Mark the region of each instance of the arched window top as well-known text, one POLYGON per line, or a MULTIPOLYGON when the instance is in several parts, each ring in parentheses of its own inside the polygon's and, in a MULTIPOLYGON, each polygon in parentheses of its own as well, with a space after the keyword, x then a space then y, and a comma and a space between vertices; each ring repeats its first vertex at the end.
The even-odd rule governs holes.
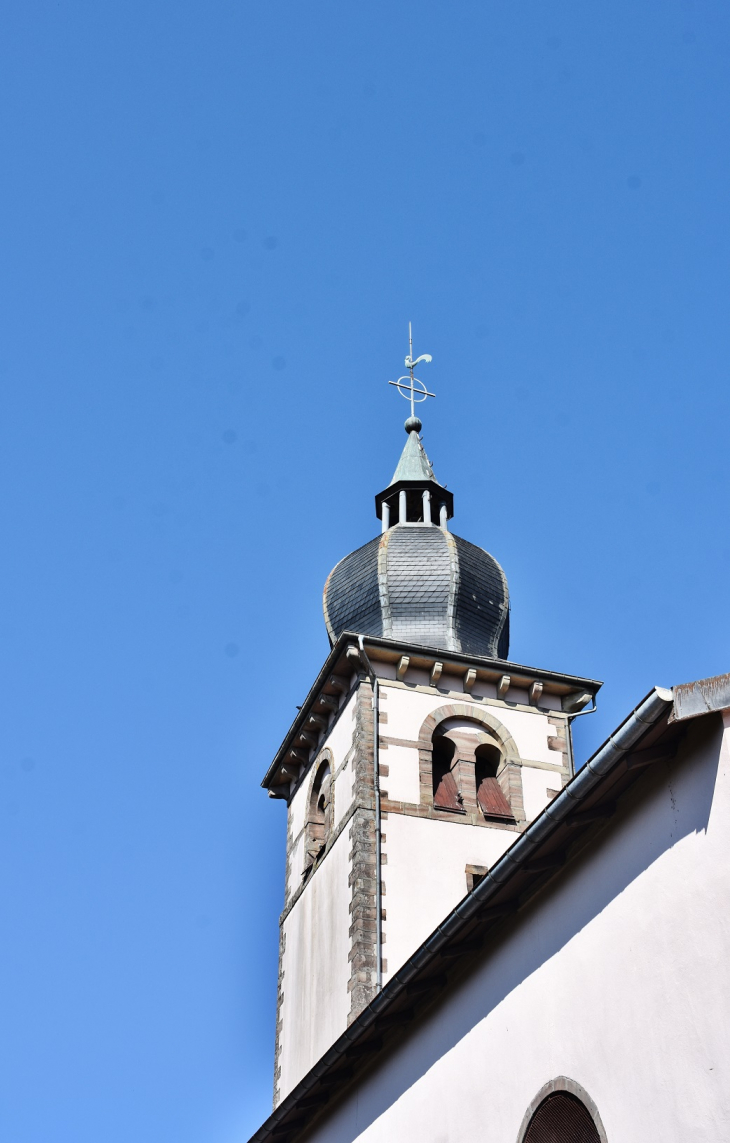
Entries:
POLYGON ((485 820, 513 824, 515 817, 509 798, 509 776, 505 771, 503 749, 497 737, 476 720, 469 720, 462 717, 452 717, 439 723, 432 734, 432 777, 433 805, 436 810, 456 814, 481 814, 485 820))
POLYGON ((523 1143, 600 1143, 600 1139, 594 1123, 587 1109, 578 1098, 566 1092, 557 1092, 547 1097, 534 1114, 523 1143))
POLYGON ((546 1085, 532 1103, 526 1115, 518 1137, 518 1143, 607 1143, 605 1132, 594 1103, 580 1085, 566 1077, 561 1077, 546 1085))
POLYGON ((472 753, 481 745, 492 745, 501 753, 499 738, 485 726, 475 720, 460 718, 452 718, 444 721, 437 726, 434 732, 434 742, 437 738, 444 738, 449 740, 464 751, 472 753))
POLYGON ((500 749, 507 760, 520 762, 520 755, 512 735, 491 710, 462 702, 443 705, 430 713, 421 726, 418 739, 420 749, 430 750, 434 736, 444 736, 453 737, 455 733, 468 737, 476 744, 475 740, 494 742, 500 749))
POLYGON ((453 735, 461 733, 469 736, 489 738, 496 741, 494 733, 490 733, 490 728, 474 717, 465 717, 452 717, 442 720, 436 729, 436 733, 453 735))

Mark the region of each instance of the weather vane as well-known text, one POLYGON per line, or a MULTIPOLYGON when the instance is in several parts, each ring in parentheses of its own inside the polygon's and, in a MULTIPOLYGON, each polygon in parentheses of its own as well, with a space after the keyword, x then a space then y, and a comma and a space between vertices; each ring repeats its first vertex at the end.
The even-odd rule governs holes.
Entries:
POLYGON ((411 410, 411 417, 415 417, 415 403, 421 403, 429 397, 436 397, 433 393, 429 392, 424 384, 414 376, 414 369, 420 362, 429 363, 433 360, 431 354, 424 354, 413 360, 412 326, 409 321, 409 353, 405 359, 405 365, 410 374, 402 376, 396 381, 388 381, 389 384, 395 386, 403 397, 410 400, 411 410), (407 381, 411 381, 409 385, 403 384, 407 381))

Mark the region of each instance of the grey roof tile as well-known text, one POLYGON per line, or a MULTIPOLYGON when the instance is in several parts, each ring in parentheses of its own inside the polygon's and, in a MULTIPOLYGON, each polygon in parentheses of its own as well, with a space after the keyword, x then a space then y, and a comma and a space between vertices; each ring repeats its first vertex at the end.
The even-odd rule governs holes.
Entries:
POLYGON ((397 525, 343 559, 332 571, 326 583, 323 602, 329 636, 333 642, 344 629, 378 637, 384 636, 431 647, 493 657, 507 658, 509 643, 509 602, 507 584, 502 568, 490 554, 456 535, 449 535, 435 525, 397 525), (379 583, 378 558, 383 547, 385 556, 383 581, 379 583), (385 617, 382 610, 383 600, 388 608, 385 617))

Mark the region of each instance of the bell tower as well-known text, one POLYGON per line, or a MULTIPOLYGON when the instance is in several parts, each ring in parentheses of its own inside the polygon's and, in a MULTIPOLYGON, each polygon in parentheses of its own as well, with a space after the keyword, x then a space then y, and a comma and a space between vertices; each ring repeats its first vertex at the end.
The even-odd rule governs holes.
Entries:
POLYGON ((331 650, 262 783, 270 797, 286 801, 288 818, 285 899, 281 918, 274 1103, 291 1092, 353 1020, 573 775, 570 719, 594 700, 599 682, 521 665, 509 660, 509 597, 506 576, 493 555, 450 531, 454 496, 438 482, 424 448, 413 404, 431 394, 415 377, 411 343, 406 376, 393 383, 411 402, 406 443, 390 484, 374 498, 382 532, 338 563, 325 583, 323 603, 331 650))

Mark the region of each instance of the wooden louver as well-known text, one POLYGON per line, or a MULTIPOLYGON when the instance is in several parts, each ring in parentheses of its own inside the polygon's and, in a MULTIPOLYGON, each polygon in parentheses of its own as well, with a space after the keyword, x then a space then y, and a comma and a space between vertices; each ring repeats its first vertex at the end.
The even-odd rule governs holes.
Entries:
POLYGON ((477 800, 485 816, 513 820, 513 814, 509 803, 502 790, 497 777, 483 777, 477 791, 477 800))
POLYGON ((434 805, 444 809, 461 810, 462 806, 458 796, 458 791, 455 779, 450 770, 446 770, 442 775, 439 781, 434 794, 434 805))

